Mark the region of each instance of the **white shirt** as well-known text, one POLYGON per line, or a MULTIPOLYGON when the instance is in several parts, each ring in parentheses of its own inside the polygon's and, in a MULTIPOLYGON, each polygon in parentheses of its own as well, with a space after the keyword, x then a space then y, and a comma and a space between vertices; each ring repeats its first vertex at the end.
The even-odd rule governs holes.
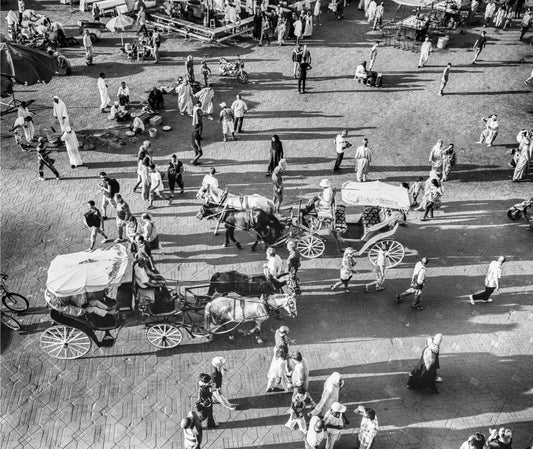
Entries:
POLYGON ((376 58, 378 50, 378 44, 374 44, 371 49, 370 52, 370 59, 376 58))
POLYGON ((232 109, 234 113, 234 117, 238 118, 244 116, 245 112, 249 111, 246 104, 242 99, 238 99, 233 102, 231 108, 232 109))
POLYGON ((426 276, 426 269, 422 262, 418 262, 415 266, 412 279, 416 280, 417 284, 424 284, 426 276))
POLYGON ((97 81, 97 86, 99 90, 101 93, 105 93, 107 90, 107 84, 104 78, 99 77, 97 81))
POLYGON ((163 191, 163 186, 161 174, 156 170, 155 172, 150 172, 150 178, 151 190, 157 192, 163 191))
POLYGON ((346 148, 346 144, 347 142, 344 137, 340 134, 338 135, 337 135, 335 140, 336 150, 337 153, 344 153, 344 149, 346 148))
POLYGON ((502 268, 501 264, 497 261, 493 261, 489 264, 489 268, 486 277, 485 282, 485 286, 494 288, 498 286, 498 281, 501 277, 502 273, 502 268))
POLYGON ((315 424, 321 419, 317 416, 313 416, 310 420, 309 424, 309 428, 306 435, 306 441, 312 448, 319 446, 322 441, 324 440, 325 436, 325 432, 324 428, 319 432, 315 431, 315 424))
POLYGON ((277 255, 268 258, 267 264, 267 268, 269 272, 273 277, 277 277, 281 274, 282 268, 282 262, 281 258, 277 255))
POLYGON ((218 180, 212 175, 208 174, 209 175, 205 175, 202 181, 202 188, 205 189, 209 186, 215 189, 219 188, 218 180))
POLYGON ((83 35, 82 41, 85 48, 88 48, 93 46, 92 41, 90 35, 83 35))
POLYGON ((129 96, 130 94, 130 90, 128 86, 124 87, 124 89, 121 85, 118 90, 117 97, 121 96, 121 95, 125 96, 129 96))

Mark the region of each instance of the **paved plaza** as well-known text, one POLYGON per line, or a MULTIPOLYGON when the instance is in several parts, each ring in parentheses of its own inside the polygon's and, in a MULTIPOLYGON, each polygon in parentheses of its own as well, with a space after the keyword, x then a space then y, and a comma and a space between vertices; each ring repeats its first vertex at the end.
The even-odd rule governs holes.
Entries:
MULTIPOLYGON (((403 263, 388 271, 384 292, 364 293, 363 284, 374 277, 368 258, 360 256, 350 293, 331 292, 329 287, 338 277, 340 259, 332 236, 328 238, 324 257, 303 261, 300 275, 302 290, 296 319, 266 321, 264 327, 265 345, 258 345, 253 337, 215 337, 213 342, 187 338, 174 350, 157 350, 147 343, 142 325, 125 326, 113 348, 92 350, 80 360, 66 361, 49 358, 39 347, 40 332, 52 325, 43 295, 48 267, 55 255, 85 250, 90 239, 82 218, 88 199, 99 201, 98 173, 103 170, 121 182, 121 192, 137 217, 147 209, 140 195, 131 192, 136 182, 136 153, 143 138, 132 138, 125 146, 103 145, 82 153, 84 167, 71 170, 65 151, 53 155, 62 180, 38 181, 36 153, 24 153, 15 147, 10 131, 16 113, 1 117, 1 271, 10 274, 9 286, 30 298, 30 309, 22 316, 22 333, 2 332, 0 395, 0 449, 183 448, 180 420, 195 403, 198 374, 211 371, 210 360, 217 355, 225 357, 230 370, 224 380, 225 395, 239 406, 234 412, 215 404, 215 419, 222 426, 204 432, 203 449, 295 449, 304 447, 300 433, 286 428, 291 395, 265 392, 276 328, 285 323, 290 328, 291 350, 301 350, 310 369, 310 394, 319 399, 325 379, 336 370, 347 380, 340 396, 350 422, 335 449, 353 449, 360 420, 353 410, 361 403, 374 407, 381 427, 372 449, 456 449, 476 430, 488 434, 488 427, 508 426, 513 432, 513 449, 524 449, 533 443, 533 238, 525 223, 508 221, 506 208, 533 195, 532 176, 522 183, 512 183, 508 151, 516 145, 515 137, 520 128, 532 129, 533 89, 523 84, 533 67, 533 47, 518 40, 518 22, 507 32, 488 29, 489 43, 476 66, 470 64, 478 27, 452 36, 449 49, 434 51, 426 68, 417 70, 418 54, 390 47, 379 48, 375 69, 383 73, 384 88, 369 88, 352 80, 355 66, 367 58, 370 47, 380 34, 372 31, 354 4, 346 8, 344 21, 325 21, 309 41, 313 59, 306 95, 298 95, 291 62, 292 45, 259 47, 249 38, 222 45, 207 45, 164 34, 161 64, 129 62, 119 50, 120 37, 107 32, 95 47, 95 66, 85 67, 81 46, 63 50, 74 66, 72 76, 53 79, 48 85, 16 86, 17 99, 32 99, 37 133, 53 124, 52 97, 59 94, 70 112, 72 127, 81 135, 124 134, 124 128, 114 128, 100 111, 96 79, 104 71, 113 97, 121 81, 127 82, 135 99, 145 98, 150 87, 170 84, 185 71, 184 60, 191 53, 197 62, 205 55, 213 74, 215 104, 231 102, 239 92, 250 108, 239 140, 223 143, 219 121, 204 120, 204 157, 200 166, 191 166, 191 118, 178 115, 176 96, 165 95, 164 122, 174 129, 151 140, 157 163, 164 168, 172 152, 185 163, 185 193, 170 206, 160 201, 152 212, 165 250, 154 257, 160 273, 181 287, 206 283, 215 271, 237 270, 249 274, 261 274, 265 251, 250 252, 251 237, 239 231, 243 249, 222 247, 223 235, 213 236, 214 223, 195 219, 199 204, 195 194, 210 166, 216 166, 220 183, 232 193, 272 195, 271 181, 265 176, 272 134, 280 135, 288 164, 284 207, 318 191, 320 179, 329 178, 335 188, 355 177, 352 147, 339 174, 333 173, 335 135, 344 128, 355 148, 367 136, 374 154, 369 178, 391 183, 410 182, 429 173, 428 153, 439 137, 456 145, 459 159, 444 187, 443 205, 431 221, 421 222, 422 212, 410 211, 407 224, 394 237, 407 248, 403 263), (444 379, 438 395, 406 389, 407 376, 419 359, 427 336, 443 333, 439 373, 444 379), (422 256, 430 257, 422 311, 412 311, 408 303, 396 304, 395 295, 409 286, 413 265, 422 256), (502 253, 507 256, 500 291, 490 304, 469 305, 468 296, 482 287, 488 263, 502 253), (231 58, 242 55, 251 81, 246 85, 218 76, 218 57, 231 58), (501 129, 494 148, 476 144, 486 115, 497 112, 501 129), (444 97, 437 96, 441 72, 448 61, 453 65, 444 97)), ((78 35, 75 22, 90 15, 55 1, 28 1, 26 5, 63 22, 68 35, 78 35)), ((386 1, 386 18, 393 19, 397 6, 386 1)), ((16 2, 3 3, 2 24, 7 9, 16 9, 16 2)), ((111 237, 117 237, 113 219, 106 224, 111 237)))

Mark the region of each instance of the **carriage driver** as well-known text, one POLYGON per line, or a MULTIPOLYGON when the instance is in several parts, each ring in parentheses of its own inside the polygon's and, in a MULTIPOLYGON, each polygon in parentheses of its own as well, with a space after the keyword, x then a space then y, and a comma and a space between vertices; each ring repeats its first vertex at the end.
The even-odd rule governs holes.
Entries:
POLYGON ((329 180, 327 179, 322 179, 319 185, 324 190, 319 194, 311 198, 307 203, 304 210, 304 214, 308 214, 316 208, 317 212, 325 215, 331 219, 331 208, 333 203, 334 197, 334 193, 329 180))
POLYGON ((287 283, 279 279, 282 276, 286 275, 288 273, 282 273, 282 262, 281 258, 277 255, 275 249, 269 246, 266 251, 267 261, 264 265, 264 274, 267 280, 267 281, 271 282, 275 290, 282 291, 282 287, 287 283))

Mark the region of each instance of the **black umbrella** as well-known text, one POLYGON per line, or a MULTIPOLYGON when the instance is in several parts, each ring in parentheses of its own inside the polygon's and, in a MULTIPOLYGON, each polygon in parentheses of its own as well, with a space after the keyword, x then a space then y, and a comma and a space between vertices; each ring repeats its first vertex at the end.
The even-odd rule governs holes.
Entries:
POLYGON ((0 44, 0 60, 1 74, 10 77, 20 84, 31 85, 38 83, 46 83, 50 81, 58 69, 56 60, 46 52, 30 48, 22 45, 9 42, 0 44))

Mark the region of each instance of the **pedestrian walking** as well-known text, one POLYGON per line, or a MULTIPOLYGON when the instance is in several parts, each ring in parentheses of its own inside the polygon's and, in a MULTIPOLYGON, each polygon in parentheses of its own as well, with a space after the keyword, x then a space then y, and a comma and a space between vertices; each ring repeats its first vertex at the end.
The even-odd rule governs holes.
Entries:
POLYGON ((356 150, 355 154, 356 172, 356 178, 357 182, 367 182, 367 176, 371 161, 371 150, 368 146, 368 139, 364 137, 363 141, 363 145, 359 146, 356 150))
POLYGON ((222 383, 224 374, 228 371, 226 365, 226 361, 223 357, 217 356, 212 359, 212 387, 213 397, 224 407, 230 410, 236 410, 236 405, 229 402, 227 398, 222 394, 222 383))
POLYGON ((288 378, 287 355, 284 349, 276 347, 274 350, 274 355, 267 376, 267 384, 266 393, 272 392, 281 387, 284 391, 290 391, 292 387, 288 378))
POLYGON ((202 103, 199 101, 194 100, 194 104, 192 114, 192 126, 199 131, 200 135, 202 135, 203 131, 203 120, 202 103))
POLYGON ((273 135, 271 140, 270 155, 270 159, 266 175, 267 177, 271 175, 274 170, 279 164, 280 160, 284 158, 283 147, 282 143, 280 140, 278 135, 273 135))
POLYGON ((428 189, 425 191, 422 203, 424 204, 425 210, 424 215, 421 221, 427 221, 428 217, 433 218, 434 216, 434 210, 441 207, 441 200, 443 193, 443 189, 438 179, 431 179, 431 181, 428 189))
POLYGON ((209 86, 202 89, 195 95, 201 103, 201 110, 202 114, 206 116, 209 120, 213 120, 212 116, 214 109, 213 101, 214 95, 214 90, 211 83, 209 86))
POLYGON ((309 428, 306 434, 304 442, 306 449, 318 449, 323 441, 326 437, 325 425, 322 419, 318 416, 312 416, 309 423, 309 428))
POLYGON ((379 41, 376 41, 374 45, 371 48, 369 56, 369 62, 368 71, 371 71, 373 67, 374 66, 378 51, 379 43, 379 41))
POLYGON ((104 224, 101 213, 96 207, 94 200, 88 201, 89 209, 84 215, 85 224, 90 231, 90 245, 87 251, 93 251, 96 240, 96 236, 100 233, 103 237, 102 244, 106 244, 109 240, 108 236, 104 233, 104 224))
POLYGON ((277 36, 278 46, 282 46, 285 42, 284 37, 286 33, 287 29, 286 23, 286 19, 282 17, 279 17, 278 22, 276 28, 277 36))
POLYGON ((147 213, 143 213, 141 217, 143 221, 143 224, 141 234, 143 237, 150 252, 162 249, 159 239, 157 230, 155 224, 151 215, 147 213))
POLYGON ((452 65, 451 63, 447 63, 447 65, 444 69, 441 78, 441 82, 439 90, 439 95, 442 96, 444 95, 444 89, 448 83, 449 75, 452 65))
POLYGON ((139 25, 139 30, 137 31, 137 35, 143 34, 146 35, 148 34, 146 18, 146 11, 144 6, 141 6, 137 14, 136 24, 139 25))
POLYGON ((309 63, 303 60, 300 64, 298 80, 298 93, 303 94, 305 94, 306 86, 307 75, 307 71, 311 69, 311 67, 309 63))
POLYGON ((66 150, 69 157, 70 164, 72 169, 82 166, 83 164, 79 150, 79 142, 77 138, 76 133, 69 126, 61 136, 61 140, 65 142, 66 150))
POLYGON ((241 99, 241 94, 236 94, 236 100, 232 103, 231 108, 233 112, 234 117, 234 121, 233 132, 242 133, 242 131, 244 116, 248 110, 247 104, 241 99))
POLYGON ((365 16, 367 19, 369 24, 371 24, 374 22, 377 8, 377 4, 375 0, 371 0, 365 12, 365 16))
POLYGON ((298 276, 297 277, 298 271, 301 265, 301 256, 299 252, 296 248, 296 244, 294 240, 289 240, 287 243, 287 249, 289 253, 287 260, 287 269, 289 276, 288 275, 287 285, 291 291, 298 295, 301 293, 298 276))
POLYGON ((84 47, 85 51, 85 61, 88 66, 94 65, 93 60, 93 50, 94 52, 92 39, 90 35, 89 29, 85 28, 83 36, 82 39, 82 43, 84 47))
POLYGON ((490 262, 485 280, 485 290, 469 296, 470 302, 474 306, 476 302, 481 301, 488 303, 493 301, 491 297, 490 297, 494 292, 499 290, 499 281, 502 275, 502 266, 506 259, 505 256, 501 256, 496 260, 490 262))
POLYGON ((289 414, 289 419, 286 423, 285 426, 293 431, 296 425, 305 436, 307 429, 306 423, 304 415, 305 406, 304 397, 305 391, 304 387, 299 387, 295 389, 296 393, 292 396, 291 405, 288 412, 289 414))
POLYGON ((101 185, 98 186, 101 191, 103 195, 102 202, 103 220, 107 220, 107 206, 110 205, 116 209, 115 195, 120 192, 120 186, 117 180, 113 178, 107 176, 106 172, 100 172, 99 176, 102 181, 101 185))
POLYGON ((433 171, 440 177, 442 173, 443 158, 444 144, 443 139, 439 139, 435 145, 431 149, 429 157, 429 161, 431 165, 431 171, 433 171))
POLYGON ((280 212, 280 207, 283 200, 283 178, 282 176, 287 167, 286 159, 281 159, 278 164, 274 169, 271 177, 273 185, 273 200, 275 207, 275 212, 278 213, 280 212))
POLYGON ((324 416, 324 422, 326 430, 326 440, 325 449, 333 449, 335 444, 341 436, 341 432, 345 425, 349 424, 349 423, 345 416, 346 407, 338 402, 334 402, 324 416))
POLYGON ((512 430, 501 426, 499 429, 489 428, 489 436, 487 439, 487 449, 512 449, 512 430))
MULTIPOLYGON (((189 417, 181 419, 180 426, 182 428, 184 439, 184 449, 200 449, 201 439, 201 431, 199 431, 193 419, 189 417)), ((201 430, 201 424, 200 427, 201 430)))
POLYGON ((449 175, 452 167, 456 165, 457 158, 455 150, 453 143, 450 143, 447 148, 443 150, 442 155, 442 175, 441 182, 447 181, 449 175))
POLYGON ((529 8, 524 15, 520 23, 521 29, 519 40, 521 40, 524 38, 525 34, 529 29, 533 20, 532 12, 533 11, 529 8))
POLYGON ((302 61, 303 51, 302 47, 297 43, 294 48, 292 53, 293 69, 293 75, 296 80, 298 77, 298 70, 302 61))
POLYGON ((432 52, 432 43, 429 37, 426 36, 420 48, 420 56, 418 64, 418 68, 423 68, 427 63, 432 52))
POLYGON ((294 388, 294 394, 296 394, 298 389, 302 387, 303 400, 310 402, 313 407, 317 406, 308 392, 309 386, 309 370, 304 360, 301 352, 298 351, 291 354, 291 360, 294 365, 290 372, 290 376, 291 382, 294 388))
POLYGON ((506 5, 502 4, 503 5, 500 5, 496 13, 494 20, 494 27, 497 28, 502 28, 504 24, 504 20, 506 16, 507 12, 507 8, 506 5))
POLYGON ((154 58, 154 64, 155 64, 159 63, 160 59, 160 51, 159 51, 161 44, 161 34, 157 28, 154 28, 152 31, 151 41, 152 45, 152 54, 154 58))
POLYGON ((384 285, 386 266, 386 255, 385 251, 382 247, 378 247, 374 269, 375 280, 365 285, 365 292, 368 293, 370 292, 370 287, 374 285, 376 292, 384 290, 383 283, 384 285))
POLYGON ((222 126, 223 140, 225 142, 227 142, 227 137, 230 133, 235 141, 236 140, 235 133, 233 130, 234 124, 234 117, 232 109, 228 107, 226 103, 224 102, 219 105, 222 109, 220 113, 220 118, 219 120, 222 126))
POLYGON ((485 7, 484 18, 484 22, 483 27, 485 27, 489 25, 492 20, 493 17, 496 9, 496 4, 495 6, 494 0, 489 0, 485 7))
POLYGON ((384 13, 384 2, 382 2, 377 6, 376 10, 373 27, 373 30, 377 30, 378 26, 381 29, 383 21, 384 13))
MULTIPOLYGON (((117 239, 114 239, 116 243, 124 242, 124 230, 132 214, 129 206, 118 192, 114 197, 116 205, 116 224, 118 235, 117 239)), ((137 237, 142 237, 141 235, 137 237)))
POLYGON ((482 433, 478 432, 476 432, 476 433, 472 435, 461 445, 460 449, 485 449, 486 447, 486 441, 485 437, 482 433))
POLYGON ((474 53, 474 58, 471 64, 475 64, 478 60, 478 58, 482 51, 485 47, 487 42, 486 33, 485 31, 482 31, 480 36, 475 42, 473 47, 474 53))
POLYGON ((32 119, 30 116, 22 117, 19 116, 15 121, 11 130, 14 134, 16 144, 24 151, 27 151, 26 147, 30 146, 33 140, 34 130, 32 119))
POLYGON ((178 95, 178 107, 181 116, 187 114, 192 117, 193 106, 193 102, 192 100, 194 96, 191 85, 186 77, 177 87, 176 91, 178 95))
POLYGON ((499 123, 497 119, 497 114, 493 114, 490 116, 482 119, 485 124, 485 128, 482 132, 479 139, 478 144, 486 143, 488 147, 492 147, 495 140, 499 132, 499 123))
POLYGON ((335 172, 339 171, 342 161, 343 161, 345 149, 351 147, 351 143, 346 140, 348 134, 347 130, 344 130, 336 136, 335 141, 336 155, 336 159, 333 170, 335 172))
POLYGON ((426 279, 426 266, 429 262, 429 259, 427 257, 423 257, 420 261, 417 262, 414 268, 412 277, 411 281, 411 285, 408 289, 401 293, 396 295, 397 302, 401 303, 404 298, 413 294, 414 296, 414 301, 411 308, 418 310, 423 310, 423 307, 419 304, 421 304, 421 298, 422 292, 426 279))
POLYGON ((442 341, 442 334, 437 334, 433 337, 428 337, 426 341, 426 345, 422 352, 421 357, 416 367, 410 372, 407 386, 411 389, 419 389, 426 388, 435 393, 438 393, 438 389, 436 383, 442 382, 442 378, 438 377, 437 371, 440 367, 439 362, 439 357, 440 345, 442 341))
POLYGON ((310 413, 310 415, 315 416, 323 416, 331 407, 333 403, 338 402, 339 398, 340 390, 344 385, 344 381, 340 373, 334 372, 325 380, 322 396, 320 401, 310 413))
POLYGON ((203 155, 202 144, 201 145, 202 140, 203 140, 199 131, 197 128, 194 128, 192 132, 192 148, 194 152, 194 157, 191 161, 192 166, 193 165, 198 165, 200 164, 199 160, 202 156, 203 155))
POLYGON ((294 23, 294 33, 293 31, 296 41, 296 45, 299 45, 302 37, 303 29, 303 24, 300 17, 298 17, 296 21, 294 23))
POLYGON ((196 408, 202 422, 207 419, 207 427, 209 428, 218 427, 213 416, 213 403, 211 386, 212 384, 212 380, 211 376, 205 373, 201 373, 199 376, 198 384, 196 408))
POLYGON ((357 439, 356 449, 370 449, 378 432, 379 426, 377 417, 375 411, 371 408, 360 405, 354 410, 356 414, 362 415, 362 417, 359 429, 356 431, 358 436, 357 439))
POLYGON ((527 173, 530 162, 533 155, 533 141, 528 134, 522 141, 515 155, 515 166, 512 179, 513 182, 520 182, 527 173))
POLYGON ((108 86, 105 77, 105 73, 101 72, 97 81, 97 85, 100 96, 101 102, 100 106, 100 110, 102 113, 106 112, 105 109, 109 107, 111 103, 111 100, 108 93, 108 86))
MULTIPOLYGON (((289 352, 289 344, 294 342, 288 337, 289 332, 289 328, 283 325, 278 328, 275 332, 275 349, 281 349, 284 354, 288 356, 289 352)), ((281 264, 281 260, 277 263, 281 264)))
POLYGON ((180 189, 180 193, 183 194, 184 192, 184 185, 182 177, 183 171, 183 163, 177 159, 177 155, 173 154, 168 164, 167 174, 169 186, 170 194, 171 198, 174 198, 175 186, 177 185, 180 189))
POLYGON ((322 14, 323 6, 325 2, 325 0, 317 0, 315 3, 314 9, 313 11, 313 15, 315 19, 315 25, 320 26, 322 26, 321 18, 322 14))
POLYGON ((162 199, 168 201, 168 206, 172 205, 172 198, 164 193, 164 187, 161 174, 156 168, 155 164, 150 164, 150 201, 148 209, 153 209, 153 202, 157 199, 162 199))
POLYGON ((258 45, 261 46, 263 45, 263 39, 266 39, 267 43, 267 45, 270 45, 270 34, 271 26, 269 17, 267 13, 262 11, 261 32, 260 37, 258 45))
POLYGON ((350 247, 347 247, 344 252, 340 270, 339 281, 331 286, 331 290, 334 291, 338 286, 344 285, 344 292, 347 293, 351 290, 348 287, 350 281, 354 273, 356 273, 356 265, 357 261, 356 257, 356 253, 354 249, 350 247))
POLYGON ((41 136, 38 140, 37 150, 38 163, 38 167, 39 179, 43 181, 46 180, 43 170, 45 166, 54 174, 57 180, 61 179, 59 173, 54 165, 55 161, 50 155, 51 151, 47 151, 46 146, 46 140, 41 136))
POLYGON ((64 132, 70 127, 69 119, 69 115, 65 103, 57 96, 53 96, 53 116, 57 118, 61 131, 64 132))

